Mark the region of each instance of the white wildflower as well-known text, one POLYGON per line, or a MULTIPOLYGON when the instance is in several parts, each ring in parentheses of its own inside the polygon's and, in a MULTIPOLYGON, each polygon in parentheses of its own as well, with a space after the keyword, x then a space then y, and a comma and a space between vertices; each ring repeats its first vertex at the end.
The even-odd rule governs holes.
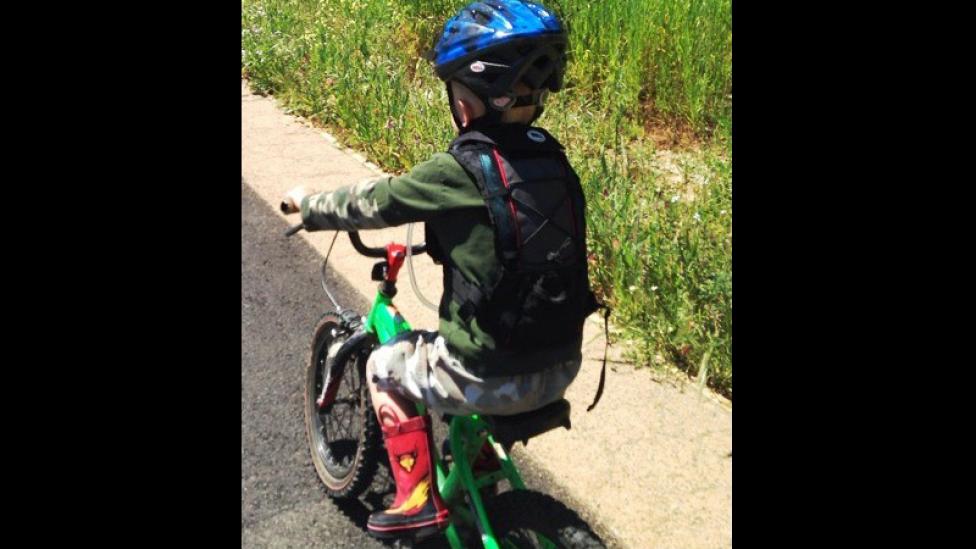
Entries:
POLYGON ((671 203, 675 203, 679 201, 680 199, 679 195, 676 194, 671 197, 671 203))
POLYGON ((696 212, 693 217, 693 218, 696 222, 700 222, 701 221, 701 217, 699 212, 696 212))

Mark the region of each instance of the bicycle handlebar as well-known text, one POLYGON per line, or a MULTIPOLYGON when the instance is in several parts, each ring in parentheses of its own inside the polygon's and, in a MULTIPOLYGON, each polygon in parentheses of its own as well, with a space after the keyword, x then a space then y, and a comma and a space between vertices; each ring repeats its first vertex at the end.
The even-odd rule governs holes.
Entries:
MULTIPOLYGON (((375 248, 369 247, 364 244, 359 236, 358 232, 353 231, 348 233, 351 242, 355 250, 363 256, 377 258, 386 258, 386 247, 375 248)), ((305 228, 304 223, 299 223, 287 229, 285 233, 285 237, 290 237, 305 228)), ((416 255, 422 254, 426 252, 426 243, 422 243, 411 247, 411 254, 416 255)))
POLYGON ((303 223, 299 223, 292 226, 287 229, 285 233, 285 237, 289 237, 295 234, 301 230, 305 228, 303 223))
POLYGON ((385 248, 371 248, 365 245, 360 238, 357 232, 349 232, 348 234, 350 241, 355 249, 358 253, 367 257, 382 258, 386 258, 386 252, 385 248))
MULTIPOLYGON (((351 243, 358 253, 367 257, 382 258, 386 258, 386 251, 385 247, 373 248, 364 245, 357 232, 350 232, 348 233, 351 243)), ((411 247, 411 254, 416 255, 422 254, 426 252, 426 243, 422 243, 411 247)))

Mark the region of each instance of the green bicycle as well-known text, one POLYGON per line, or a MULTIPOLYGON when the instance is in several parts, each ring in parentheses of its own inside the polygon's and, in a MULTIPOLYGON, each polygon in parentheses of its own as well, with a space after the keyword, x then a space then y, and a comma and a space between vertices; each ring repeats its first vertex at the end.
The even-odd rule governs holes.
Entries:
MULTIPOLYGON (((327 261, 335 242, 335 236, 322 264, 322 287, 336 310, 323 315, 315 329, 306 373, 304 413, 307 437, 315 470, 330 496, 338 499, 359 497, 372 483, 381 460, 386 459, 380 429, 371 404, 365 377, 366 362, 373 349, 412 327, 393 305, 396 275, 406 256, 425 253, 425 244, 410 247, 392 243, 383 248, 366 247, 355 232, 348 233, 353 247, 362 255, 381 259, 373 268, 372 279, 381 282, 370 312, 364 317, 337 304, 326 283, 327 261)), ((527 489, 509 452, 514 445, 559 427, 570 428, 570 404, 564 399, 537 410, 513 416, 457 416, 450 418, 448 437, 441 452, 431 448, 437 471, 437 489, 451 513, 451 525, 443 532, 452 549, 479 545, 487 549, 532 547, 601 548, 606 545, 576 513, 548 495, 527 489), (473 466, 487 440, 500 466, 490 472, 478 471, 473 466), (499 482, 507 480, 512 490, 498 494, 499 482)), ((289 237, 305 227, 298 223, 285 233, 289 237)), ((421 539, 397 541, 408 546, 421 539)))

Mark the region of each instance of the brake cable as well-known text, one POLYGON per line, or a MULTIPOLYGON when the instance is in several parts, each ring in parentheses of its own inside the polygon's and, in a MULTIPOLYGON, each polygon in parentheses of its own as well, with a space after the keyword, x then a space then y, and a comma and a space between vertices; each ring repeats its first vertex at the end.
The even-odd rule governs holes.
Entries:
POLYGON ((336 231, 335 233, 323 262, 321 270, 321 284, 324 291, 336 309, 337 313, 343 313, 343 308, 338 303, 329 290, 326 281, 326 273, 328 261, 335 242, 340 231, 336 231))

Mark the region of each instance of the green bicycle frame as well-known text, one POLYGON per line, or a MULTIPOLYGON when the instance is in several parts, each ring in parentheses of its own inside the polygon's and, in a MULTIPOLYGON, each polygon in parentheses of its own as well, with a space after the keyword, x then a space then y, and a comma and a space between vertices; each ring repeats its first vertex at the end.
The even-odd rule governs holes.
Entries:
POLYGON ((384 344, 397 335, 411 330, 410 326, 392 303, 392 297, 386 294, 381 289, 377 294, 370 312, 366 319, 364 330, 375 335, 380 343, 384 344))
MULTIPOLYGON (((501 549, 491 527, 480 492, 481 488, 493 485, 506 478, 515 490, 525 489, 525 485, 515 465, 503 448, 491 435, 489 424, 477 415, 452 417, 449 428, 449 442, 454 466, 449 467, 443 456, 439 456, 436 447, 430 448, 437 473, 437 486, 442 499, 454 517, 478 528, 484 549, 501 549), (494 450, 501 465, 500 471, 474 478, 472 465, 486 440, 494 450), (464 506, 466 494, 470 507, 464 506)), ((386 294, 381 288, 365 321, 364 330, 375 335, 380 343, 384 344, 400 334, 413 329, 392 303, 392 296, 386 294)), ((453 522, 444 532, 452 549, 465 549, 453 522)), ((537 534, 544 548, 556 548, 552 542, 537 534)), ((425 407, 417 404, 419 413, 425 413, 425 407)))

